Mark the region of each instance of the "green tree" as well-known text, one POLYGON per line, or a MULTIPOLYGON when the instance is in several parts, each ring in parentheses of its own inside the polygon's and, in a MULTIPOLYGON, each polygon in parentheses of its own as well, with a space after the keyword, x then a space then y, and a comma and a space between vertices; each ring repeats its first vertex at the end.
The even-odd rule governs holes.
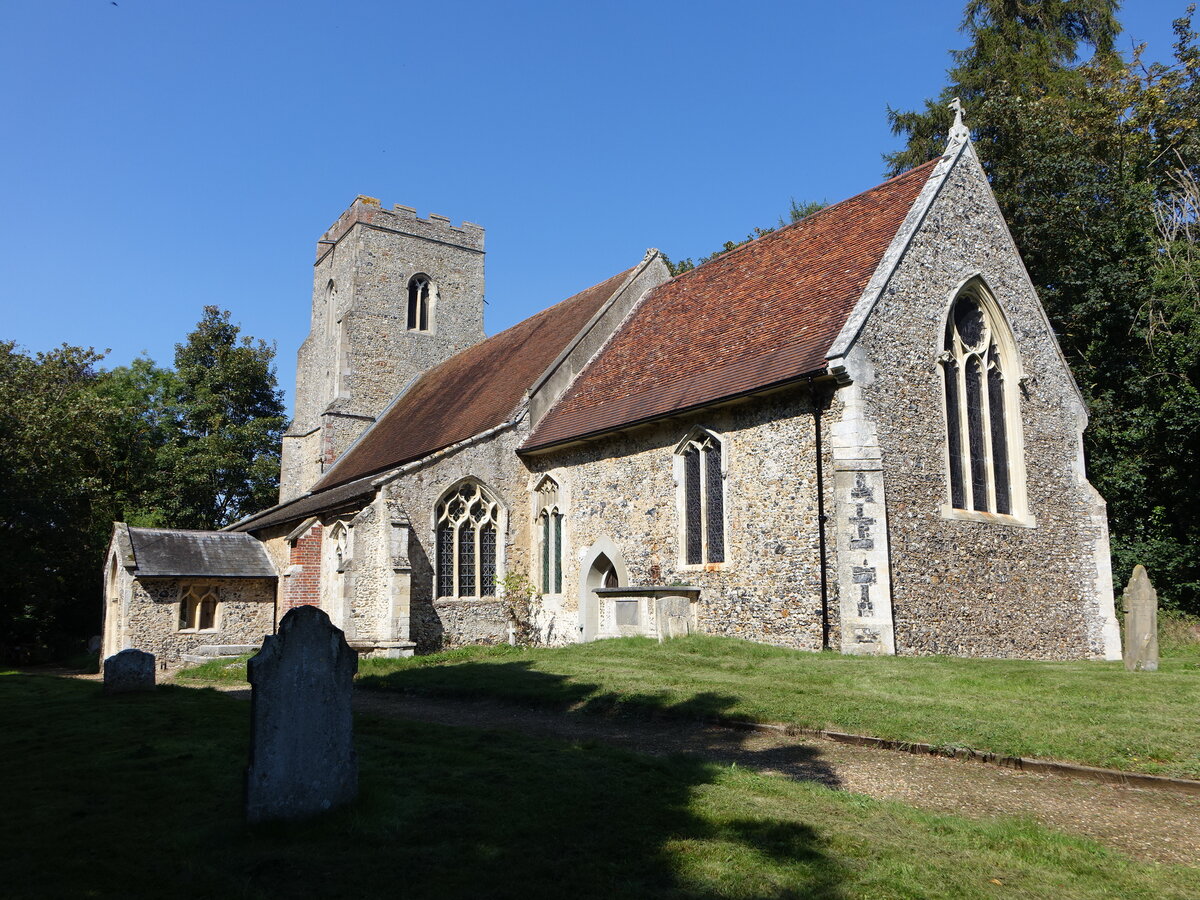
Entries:
POLYGON ((1200 554, 1195 545, 1199 485, 1188 462, 1199 434, 1200 408, 1194 403, 1196 284, 1182 275, 1178 262, 1194 244, 1186 235, 1169 237, 1156 220, 1185 175, 1195 175, 1200 68, 1190 11, 1174 23, 1177 39, 1172 62, 1144 65, 1140 48, 1126 61, 1112 49, 1120 28, 1115 0, 970 0, 962 26, 970 41, 967 49, 955 52, 947 87, 921 111, 888 113, 894 132, 907 138, 904 148, 885 157, 893 175, 942 152, 951 115, 947 105, 954 95, 963 98, 977 151, 1091 411, 1091 425, 1085 439, 1091 477, 1108 500, 1117 579, 1124 580, 1135 562, 1146 562, 1167 602, 1200 612, 1200 554))
POLYGON ((796 222, 828 206, 826 201, 808 201, 800 204, 792 197, 786 219, 780 216, 777 226, 769 227, 757 227, 742 241, 726 241, 721 248, 708 255, 700 257, 698 263, 689 257, 673 263, 664 253, 663 258, 672 276, 676 276, 706 263, 750 241, 774 232, 777 228, 796 222))
POLYGON ((37 660, 73 638, 85 638, 98 628, 100 564, 112 519, 113 506, 110 488, 101 474, 108 470, 113 452, 114 411, 96 391, 100 377, 95 368, 103 355, 90 349, 66 346, 33 356, 20 352, 12 342, 0 342, 0 585, 0 659, 37 660))
POLYGON ((167 439, 157 454, 158 483, 142 497, 141 515, 183 528, 219 528, 275 502, 278 482, 281 436, 287 424, 282 393, 278 390, 273 364, 274 346, 239 335, 240 327, 230 322, 230 313, 209 305, 195 330, 175 350, 174 393, 163 428, 167 439))

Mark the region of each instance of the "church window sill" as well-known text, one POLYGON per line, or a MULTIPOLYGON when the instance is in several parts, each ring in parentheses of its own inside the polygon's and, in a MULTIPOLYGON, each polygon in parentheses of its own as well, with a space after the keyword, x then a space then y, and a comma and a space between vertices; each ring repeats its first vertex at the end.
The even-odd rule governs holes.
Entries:
POLYGON ((943 503, 939 510, 941 518, 953 521, 961 521, 1021 528, 1037 528, 1036 518, 1031 514, 1021 515, 1000 514, 980 511, 958 509, 943 503))

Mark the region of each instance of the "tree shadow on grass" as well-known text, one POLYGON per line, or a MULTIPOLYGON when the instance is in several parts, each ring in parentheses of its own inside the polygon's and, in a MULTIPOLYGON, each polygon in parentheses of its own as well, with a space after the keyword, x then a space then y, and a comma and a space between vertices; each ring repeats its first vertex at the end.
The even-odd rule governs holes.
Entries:
POLYGON ((369 690, 454 699, 500 701, 484 724, 490 727, 506 727, 506 715, 518 719, 504 704, 523 704, 563 714, 572 721, 574 730, 586 729, 612 743, 635 746, 639 751, 663 754, 691 752, 720 763, 741 766, 838 788, 842 782, 812 743, 789 742, 773 746, 753 730, 699 726, 731 722, 738 697, 702 690, 680 701, 666 691, 619 694, 601 691, 598 685, 574 681, 565 676, 534 670, 528 661, 502 662, 467 662, 451 666, 404 669, 386 675, 361 677, 356 684, 369 690))
POLYGON ((104 697, 94 683, 10 675, 0 679, 0 707, 8 724, 0 741, 7 764, 0 773, 0 791, 21 815, 20 827, 6 827, 0 875, 8 897, 155 895, 175 897, 606 897, 841 897, 841 870, 810 825, 760 812, 719 767, 691 756, 647 757, 592 744, 431 725, 377 717, 360 717, 355 728, 363 792, 354 805, 307 822, 247 828, 241 818, 241 783, 247 752, 249 705, 210 691, 167 687, 143 696, 104 697))

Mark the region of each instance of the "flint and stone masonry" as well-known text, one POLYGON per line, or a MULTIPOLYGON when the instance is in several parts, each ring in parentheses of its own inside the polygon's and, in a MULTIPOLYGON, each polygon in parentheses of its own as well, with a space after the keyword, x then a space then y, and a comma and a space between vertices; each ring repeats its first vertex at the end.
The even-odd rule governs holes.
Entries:
MULTIPOLYGON (((460 596, 439 596, 462 575, 438 570, 439 503, 453 490, 490 499, 489 587, 517 574, 540 588, 532 630, 545 645, 630 633, 662 636, 661 610, 670 608, 673 627, 809 650, 838 649, 845 653, 1074 659, 1119 657, 1104 501, 1087 480, 1081 448, 1087 413, 960 120, 942 158, 812 218, 776 233, 704 278, 671 278, 656 250, 641 263, 552 309, 463 356, 483 335, 483 229, 359 197, 317 244, 310 334, 298 354, 296 422, 284 439, 280 505, 234 528, 257 536, 278 575, 277 614, 319 607, 359 653, 396 656, 456 644, 507 640, 510 611, 500 589, 484 591, 482 574, 460 596), (986 292, 993 330, 1006 347, 1000 424, 980 440, 1000 448, 1012 501, 1003 512, 983 512, 952 498, 950 421, 943 376, 950 311, 965 289, 986 292), (725 361, 730 395, 700 402, 690 397, 706 373, 676 371, 670 349, 685 350, 690 336, 677 323, 693 313, 732 347, 755 346, 762 359, 725 361), (757 297, 789 297, 804 320, 794 335, 721 299, 745 295, 749 283, 757 297), (553 495, 555 578, 539 577, 550 554, 549 518, 539 519, 543 495, 553 495), (702 506, 684 456, 703 446, 706 456, 702 506), (446 437, 435 449, 388 450, 414 432, 446 437), (605 360, 638 360, 636 372, 612 362, 619 384, 588 376, 605 360), (797 272, 822 273, 815 297, 795 296, 797 272), (685 549, 702 515, 705 544, 721 548, 712 557, 685 549), (459 393, 494 400, 475 422, 459 393), (550 365, 535 378, 507 364, 519 353, 530 369, 550 365), (409 296, 422 297, 422 316, 409 317, 409 296), (782 344, 742 341, 761 332, 782 344)), ((105 645, 164 649, 174 582, 148 600, 149 581, 112 594, 145 606, 146 616, 123 616, 105 645)), ((453 559, 482 560, 482 543, 455 546, 453 559)))

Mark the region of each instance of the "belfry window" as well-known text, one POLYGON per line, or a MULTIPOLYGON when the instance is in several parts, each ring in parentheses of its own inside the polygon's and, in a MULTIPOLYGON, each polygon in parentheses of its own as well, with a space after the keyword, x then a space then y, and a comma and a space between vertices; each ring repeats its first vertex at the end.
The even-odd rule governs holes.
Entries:
POLYGON ((448 492, 436 505, 436 596, 465 598, 495 596, 497 576, 497 534, 499 523, 499 505, 475 482, 467 482, 448 492))
POLYGON ((180 604, 179 629, 191 631, 215 630, 218 603, 215 591, 210 588, 188 586, 182 593, 180 604))
POLYGON ((540 589, 543 594, 558 594, 562 592, 562 552, 563 518, 559 497, 559 485, 552 479, 546 476, 537 488, 538 502, 538 512, 537 521, 540 550, 540 589))
POLYGON ((722 443, 717 437, 706 431, 701 431, 684 441, 676 451, 682 462, 683 562, 689 565, 725 562, 724 534, 724 480, 722 443))
POLYGON ((434 288, 433 283, 429 276, 423 273, 413 275, 408 284, 408 299, 407 328, 411 331, 429 331, 431 327, 434 296, 434 288))
POLYGON ((952 303, 944 331, 943 350, 940 357, 945 394, 950 505, 953 509, 1007 515, 1020 515, 1018 497, 1024 495, 1017 465, 1020 461, 1018 401, 1014 391, 1019 366, 1011 334, 994 301, 979 281, 970 282, 952 303))

